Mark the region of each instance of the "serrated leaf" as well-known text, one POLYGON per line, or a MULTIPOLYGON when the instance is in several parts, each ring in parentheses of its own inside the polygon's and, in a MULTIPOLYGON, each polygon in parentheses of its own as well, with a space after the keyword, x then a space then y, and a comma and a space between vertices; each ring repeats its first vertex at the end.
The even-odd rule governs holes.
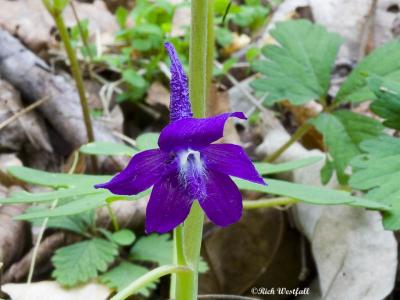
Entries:
POLYGON ((361 144, 361 149, 367 153, 355 158, 352 162, 354 173, 349 182, 353 188, 365 191, 369 191, 366 197, 384 204, 390 206, 391 210, 384 213, 383 224, 386 229, 395 230, 400 229, 400 139, 387 136, 382 136, 377 139, 366 141, 361 144))
MULTIPOLYGON (((132 263, 127 262, 123 262, 117 266, 99 277, 100 281, 105 284, 112 289, 116 289, 118 291, 122 290, 135 280, 139 278, 150 271, 146 268, 132 263)), ((146 297, 150 296, 150 290, 156 287, 156 282, 149 283, 146 287, 139 291, 139 293, 146 297)))
POLYGON ((305 20, 297 20, 278 23, 276 27, 271 33, 279 45, 268 45, 261 51, 268 60, 257 61, 254 65, 255 69, 267 77, 256 80, 252 83, 253 88, 259 91, 268 93, 266 100, 267 104, 271 104, 278 101, 286 99, 296 105, 305 103, 311 100, 315 100, 326 96, 328 91, 333 65, 342 39, 338 34, 327 32, 324 27, 309 22, 305 20))
POLYGON ((127 246, 132 244, 135 240, 135 235, 131 230, 127 229, 123 229, 113 233, 111 236, 112 240, 119 245, 123 246, 127 246))
POLYGON ((101 142, 94 142, 81 146, 81 147, 79 151, 82 153, 93 155, 108 155, 112 156, 114 155, 119 156, 117 155, 124 156, 132 156, 138 153, 138 151, 133 148, 121 143, 101 142))
POLYGON ((158 143, 159 133, 145 133, 140 135, 139 135, 136 140, 137 145, 136 143, 137 148, 141 151, 145 151, 146 150, 159 148, 158 145, 158 143))
POLYGON ((109 264, 112 263, 118 254, 118 250, 116 245, 103 239, 96 238, 94 239, 81 242, 65 247, 58 249, 52 258, 52 262, 55 268, 52 275, 61 285, 69 287, 76 285, 80 283, 84 283, 92 279, 97 277, 99 272, 103 272, 107 270, 109 264))
POLYGON ((159 265, 170 264, 172 259, 173 244, 168 234, 161 235, 155 234, 150 235, 142 237, 135 243, 131 249, 130 254, 131 258, 136 260, 143 261, 149 261, 158 263, 159 265))
POLYGON ((359 102, 367 100, 374 99, 374 95, 367 85, 367 77, 371 75, 376 75, 381 76, 387 79, 399 81, 400 79, 400 42, 397 40, 390 42, 375 50, 359 63, 351 73, 350 75, 342 85, 337 95, 335 101, 338 103, 347 102, 359 102))
POLYGON ((290 171, 311 165, 321 160, 323 158, 319 157, 310 157, 303 159, 289 162, 277 164, 263 163, 254 163, 254 165, 259 173, 262 175, 272 174, 285 172, 290 171))
POLYGON ((374 76, 368 79, 368 84, 370 88, 374 93, 377 98, 370 106, 371 110, 376 114, 386 120, 382 123, 387 127, 393 128, 400 131, 400 83, 388 80, 378 76, 374 76))
POLYGON ((239 179, 234 179, 234 181, 241 190, 248 190, 261 192, 269 194, 294 198, 309 204, 326 205, 345 204, 364 207, 372 209, 377 209, 388 210, 389 208, 387 205, 373 201, 365 201, 366 199, 352 196, 348 193, 343 191, 333 190, 323 187, 303 185, 269 178, 266 178, 265 181, 269 186, 264 186, 239 179))
POLYGON ((339 182, 344 184, 348 181, 348 176, 345 171, 351 159, 360 153, 359 145, 362 141, 376 137, 380 135, 384 127, 377 121, 368 117, 345 110, 340 110, 331 114, 325 113, 320 114, 317 118, 312 121, 318 131, 323 135, 324 141, 332 158, 339 182))

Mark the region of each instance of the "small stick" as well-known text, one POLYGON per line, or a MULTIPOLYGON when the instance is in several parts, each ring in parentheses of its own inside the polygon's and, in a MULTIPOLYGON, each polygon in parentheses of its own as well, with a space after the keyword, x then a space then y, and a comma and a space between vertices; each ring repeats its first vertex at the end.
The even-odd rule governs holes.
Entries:
POLYGON ((9 118, 1 123, 0 124, 0 130, 7 126, 17 119, 21 116, 35 109, 35 108, 39 106, 50 99, 50 97, 46 97, 48 96, 45 97, 40 99, 41 100, 36 101, 27 107, 14 114, 14 115, 9 118))

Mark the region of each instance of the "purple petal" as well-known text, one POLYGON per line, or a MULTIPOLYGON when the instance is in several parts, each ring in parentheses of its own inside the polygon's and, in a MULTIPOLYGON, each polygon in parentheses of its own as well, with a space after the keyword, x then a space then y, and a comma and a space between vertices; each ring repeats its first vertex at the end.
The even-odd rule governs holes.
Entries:
POLYGON ((193 116, 191 108, 191 104, 189 100, 189 93, 188 89, 187 78, 182 65, 179 60, 178 56, 174 47, 171 43, 165 43, 165 47, 167 51, 171 61, 171 68, 170 66, 171 75, 170 88, 171 92, 170 99, 170 118, 171 122, 185 118, 189 118, 193 116))
POLYGON ((112 193, 120 195, 132 195, 137 194, 149 188, 164 175, 172 171, 173 167, 168 161, 168 155, 158 149, 153 149, 138 153, 132 158, 126 168, 116 175, 108 182, 103 184, 99 184, 94 187, 99 188, 104 188, 110 190, 112 193))
POLYGON ((187 192, 180 186, 176 174, 166 177, 156 184, 153 188, 150 199, 147 206, 146 213, 146 233, 156 232, 163 233, 170 231, 184 221, 189 213, 193 200, 189 197, 187 192))
POLYGON ((161 149, 168 152, 172 150, 186 149, 188 148, 197 149, 206 146, 219 139, 223 136, 224 126, 229 117, 236 117, 242 119, 246 119, 245 115, 241 112, 235 112, 233 113, 227 113, 208 118, 199 119, 193 118, 189 118, 176 121, 170 124, 163 129, 160 135, 158 142, 161 149))
POLYGON ((244 151, 240 146, 232 144, 212 144, 201 150, 203 159, 207 167, 211 169, 227 175, 233 176, 253 182, 265 185, 263 178, 258 173, 253 164, 244 151))
POLYGON ((207 197, 198 201, 209 219, 214 223, 220 226, 227 226, 240 220, 243 206, 241 193, 229 176, 215 171, 211 171, 208 173, 207 192, 207 197))

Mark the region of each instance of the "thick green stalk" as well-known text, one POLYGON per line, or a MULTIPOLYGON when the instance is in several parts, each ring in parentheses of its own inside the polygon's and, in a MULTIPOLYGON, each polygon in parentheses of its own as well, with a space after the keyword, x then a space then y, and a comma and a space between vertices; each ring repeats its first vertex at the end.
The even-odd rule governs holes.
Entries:
POLYGON ((190 97, 193 111, 195 117, 200 118, 204 117, 205 115, 206 84, 207 60, 207 16, 208 12, 206 0, 191 0, 191 21, 190 40, 189 63, 190 67, 189 76, 190 97))
MULTIPOLYGON (((70 64, 70 69, 75 81, 79 96, 80 100, 83 117, 86 130, 87 138, 88 142, 94 142, 94 134, 93 129, 88 102, 85 92, 83 79, 79 65, 79 63, 74 50, 72 46, 68 32, 62 15, 62 11, 56 10, 58 9, 54 9, 50 12, 54 19, 62 41, 64 45, 70 64)), ((95 170, 97 169, 97 161, 95 156, 91 156, 92 163, 95 170)))
POLYGON ((214 57, 215 42, 214 41, 215 37, 214 30, 214 0, 208 0, 207 15, 207 46, 206 69, 206 85, 207 101, 213 101, 213 99, 210 99, 211 93, 211 87, 213 75, 214 57))
MULTIPOLYGON (((209 28, 207 21, 209 12, 208 7, 208 2, 204 0, 192 0, 191 5, 191 28, 189 62, 190 62, 189 81, 190 96, 194 117, 202 119, 205 115, 205 105, 208 94, 209 83, 206 82, 212 78, 207 78, 207 72, 212 66, 212 60, 207 59, 208 47, 207 32, 209 28)), ((189 272, 176 274, 175 300, 197 300, 198 290, 198 265, 200 254, 204 218, 204 214, 198 202, 194 201, 190 212, 184 224, 183 231, 183 249, 185 261, 184 264, 193 270, 189 272)), ((182 247, 177 243, 176 248, 182 247)))

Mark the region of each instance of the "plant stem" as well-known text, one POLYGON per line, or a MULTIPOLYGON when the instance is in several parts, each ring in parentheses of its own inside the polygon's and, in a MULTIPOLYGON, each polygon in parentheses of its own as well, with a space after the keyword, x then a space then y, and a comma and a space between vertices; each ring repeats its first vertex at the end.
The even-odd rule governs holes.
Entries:
POLYGON ((298 203, 300 201, 296 199, 284 197, 277 197, 279 198, 274 198, 266 199, 251 201, 243 201, 243 208, 246 209, 253 209, 264 208, 280 206, 284 206, 298 203))
MULTIPOLYGON (((85 92, 83 78, 75 52, 71 44, 70 38, 62 15, 62 11, 54 9, 50 12, 54 19, 62 41, 64 45, 70 64, 70 69, 75 81, 79 96, 80 100, 84 123, 85 125, 87 137, 88 142, 94 142, 94 136, 91 117, 90 116, 90 112, 85 92)), ((97 169, 97 160, 96 156, 91 156, 92 166, 95 172, 97 169)))
MULTIPOLYGON (((174 252, 173 263, 179 265, 187 265, 183 246, 183 225, 179 225, 179 226, 175 228, 173 234, 174 248, 174 252)), ((172 274, 171 276, 170 287, 170 299, 174 299, 175 298, 176 288, 177 281, 176 274, 172 274)))
POLYGON ((313 127, 312 125, 308 123, 304 123, 304 124, 300 126, 287 142, 283 145, 266 159, 266 162, 273 162, 293 144, 297 141, 313 127))
POLYGON ((70 4, 74 17, 77 23, 78 30, 81 37, 81 39, 88 53, 89 57, 89 66, 90 68, 94 60, 94 56, 93 55, 90 47, 90 43, 84 33, 83 29, 81 25, 81 22, 77 13, 77 11, 75 5, 73 1, 71 1, 70 4))
MULTIPOLYGON (((189 82, 190 96, 194 117, 202 119, 205 115, 205 105, 208 94, 209 83, 213 65, 208 52, 209 50, 208 43, 212 43, 214 47, 213 41, 207 39, 208 34, 207 31, 211 29, 207 20, 210 12, 207 5, 213 1, 195 0, 191 0, 191 26, 189 63, 190 61, 189 82)), ((183 231, 183 239, 180 243, 176 235, 176 249, 178 252, 183 242, 183 254, 185 260, 181 262, 190 268, 190 272, 176 274, 176 283, 174 299, 185 300, 197 300, 198 288, 198 265, 200 254, 204 218, 204 214, 198 202, 194 201, 190 212, 184 224, 183 231)))
POLYGON ((214 57, 214 50, 215 46, 214 39, 215 39, 214 32, 214 0, 208 0, 207 13, 207 45, 206 68, 206 101, 213 101, 210 99, 211 93, 211 87, 213 75, 214 57))
POLYGON ((201 118, 205 116, 205 111, 206 87, 207 58, 207 28, 208 30, 207 17, 208 13, 207 2, 203 0, 191 0, 191 23, 190 38, 189 65, 190 69, 189 74, 189 82, 190 96, 194 117, 201 118))
POLYGON ((108 203, 106 204, 107 210, 108 212, 112 222, 114 231, 116 232, 120 230, 120 227, 115 213, 110 203, 108 203))
POLYGON ((166 275, 175 273, 178 274, 182 274, 187 273, 191 271, 191 269, 185 266, 169 265, 165 265, 152 270, 144 275, 133 282, 128 286, 111 298, 110 300, 123 300, 136 293, 141 289, 146 286, 150 283, 153 282, 159 278, 166 275))

